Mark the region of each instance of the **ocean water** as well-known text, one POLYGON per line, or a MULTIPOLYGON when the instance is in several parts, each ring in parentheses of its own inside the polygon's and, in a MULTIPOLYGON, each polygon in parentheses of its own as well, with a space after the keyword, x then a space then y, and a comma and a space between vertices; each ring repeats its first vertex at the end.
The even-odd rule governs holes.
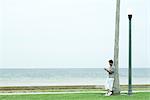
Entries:
MULTIPOLYGON (((0 69, 0 86, 45 86, 50 85, 48 86, 59 85, 101 85, 105 84, 105 81, 108 75, 107 74, 104 70, 103 68, 65 68, 61 69, 0 69)), ((132 83, 135 84, 150 84, 150 68, 134 68, 132 72, 132 83)), ((128 69, 124 68, 122 68, 119 70, 120 78, 120 84, 128 84, 128 69)))

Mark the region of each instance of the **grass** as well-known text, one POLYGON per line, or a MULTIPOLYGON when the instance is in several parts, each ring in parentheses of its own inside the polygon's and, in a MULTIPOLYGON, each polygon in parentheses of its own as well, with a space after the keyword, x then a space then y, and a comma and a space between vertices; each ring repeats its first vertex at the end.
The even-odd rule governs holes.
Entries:
POLYGON ((105 97, 104 94, 100 93, 87 93, 71 94, 38 94, 22 95, 0 95, 0 100, 150 100, 150 92, 142 92, 144 93, 140 92, 142 93, 134 93, 133 95, 129 96, 125 94, 112 96, 110 97, 105 97))

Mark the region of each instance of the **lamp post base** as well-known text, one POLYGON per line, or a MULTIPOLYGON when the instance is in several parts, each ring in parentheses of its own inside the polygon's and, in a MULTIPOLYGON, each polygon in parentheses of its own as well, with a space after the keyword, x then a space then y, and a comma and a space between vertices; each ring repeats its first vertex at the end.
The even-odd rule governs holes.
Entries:
POLYGON ((128 95, 132 95, 132 90, 128 90, 128 95))

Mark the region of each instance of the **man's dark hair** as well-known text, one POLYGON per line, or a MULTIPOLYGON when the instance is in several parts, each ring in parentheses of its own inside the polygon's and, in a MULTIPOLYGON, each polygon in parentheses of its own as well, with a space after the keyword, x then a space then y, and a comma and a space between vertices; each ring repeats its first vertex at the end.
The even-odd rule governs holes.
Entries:
POLYGON ((109 60, 109 63, 113 63, 113 60, 109 60))

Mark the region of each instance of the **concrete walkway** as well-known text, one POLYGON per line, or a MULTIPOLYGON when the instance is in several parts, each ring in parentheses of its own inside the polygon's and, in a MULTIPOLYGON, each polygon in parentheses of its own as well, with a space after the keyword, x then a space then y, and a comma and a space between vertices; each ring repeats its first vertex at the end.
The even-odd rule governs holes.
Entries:
MULTIPOLYGON (((24 92, 20 93, 0 93, 0 95, 23 95, 36 94, 73 94, 86 93, 105 93, 105 91, 90 91, 88 92, 36 92, 22 93, 24 92)), ((133 93, 142 92, 150 92, 150 90, 146 91, 133 91, 133 93)), ((128 91, 121 91, 121 93, 128 93, 128 91)))
POLYGON ((72 94, 85 93, 105 93, 103 91, 99 92, 101 91, 96 91, 94 92, 36 92, 22 93, 0 93, 0 95, 22 95, 35 94, 72 94))

